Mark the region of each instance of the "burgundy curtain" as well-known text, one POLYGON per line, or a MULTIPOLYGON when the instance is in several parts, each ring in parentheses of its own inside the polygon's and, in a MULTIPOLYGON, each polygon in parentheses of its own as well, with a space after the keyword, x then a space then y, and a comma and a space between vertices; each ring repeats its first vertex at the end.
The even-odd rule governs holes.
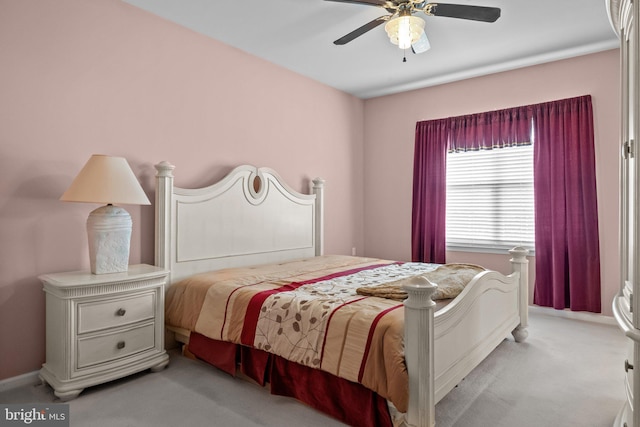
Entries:
POLYGON ((601 312, 600 287, 600 264, 596 188, 594 138, 591 96, 584 96, 564 100, 470 115, 420 122, 416 124, 413 194, 412 239, 412 257, 413 261, 444 263, 446 254, 446 152, 497 148, 531 142, 531 122, 534 130, 534 181, 535 203, 536 275, 534 303, 559 309, 585 310, 595 312, 601 312))
POLYGON ((412 225, 412 260, 422 262, 445 263, 446 257, 446 159, 447 151, 461 151, 498 148, 521 144, 529 144, 531 140, 531 110, 525 106, 507 109, 449 118, 418 122, 416 126, 414 165, 412 225))
POLYGON ((596 188, 594 138, 591 96, 573 98, 540 104, 532 106, 534 125, 534 182, 535 204, 536 276, 534 303, 543 306, 580 311, 601 312, 600 289, 600 264, 596 188))
POLYGON ((420 262, 445 263, 446 259, 446 155, 448 147, 449 125, 449 119, 441 119, 428 121, 418 122, 416 126, 414 165, 412 222, 412 260, 420 262))

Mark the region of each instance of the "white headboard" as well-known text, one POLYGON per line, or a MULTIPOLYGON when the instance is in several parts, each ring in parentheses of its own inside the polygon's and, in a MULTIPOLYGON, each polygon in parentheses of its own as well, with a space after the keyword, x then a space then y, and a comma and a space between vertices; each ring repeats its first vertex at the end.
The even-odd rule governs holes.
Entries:
POLYGON ((301 194, 287 186, 273 170, 246 165, 237 167, 219 182, 204 188, 192 189, 178 188, 173 185, 173 165, 165 161, 156 165, 156 211, 155 264, 171 271, 169 284, 197 273, 225 268, 260 264, 321 255, 323 251, 323 192, 324 180, 317 178, 312 181, 312 194, 301 194))

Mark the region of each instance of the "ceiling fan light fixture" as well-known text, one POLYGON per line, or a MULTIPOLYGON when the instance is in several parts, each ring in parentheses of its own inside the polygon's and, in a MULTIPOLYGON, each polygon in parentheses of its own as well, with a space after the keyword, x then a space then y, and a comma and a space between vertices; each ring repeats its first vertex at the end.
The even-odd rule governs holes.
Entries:
POLYGON ((401 49, 407 49, 420 38, 422 34, 424 34, 425 21, 421 18, 410 15, 405 15, 394 18, 387 22, 385 26, 385 30, 389 37, 391 42, 396 45, 401 49))

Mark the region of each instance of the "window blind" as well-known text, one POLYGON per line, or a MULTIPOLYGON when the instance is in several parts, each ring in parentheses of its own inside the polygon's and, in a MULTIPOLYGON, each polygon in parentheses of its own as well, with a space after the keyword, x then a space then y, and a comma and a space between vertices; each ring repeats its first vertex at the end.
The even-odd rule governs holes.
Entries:
POLYGON ((533 179, 533 144, 514 147, 486 150, 448 153, 447 158, 446 232, 447 250, 503 250, 518 246, 534 249, 534 202, 533 179))

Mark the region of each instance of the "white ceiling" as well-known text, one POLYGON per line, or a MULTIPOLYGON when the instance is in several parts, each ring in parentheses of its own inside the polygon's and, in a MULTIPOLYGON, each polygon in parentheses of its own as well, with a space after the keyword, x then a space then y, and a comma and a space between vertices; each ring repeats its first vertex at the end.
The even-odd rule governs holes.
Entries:
POLYGON ((454 0, 450 3, 497 7, 501 8, 501 17, 494 23, 422 15, 426 21, 426 33, 433 48, 419 56, 407 51, 407 62, 402 62, 404 52, 390 43, 382 25, 343 46, 334 46, 333 41, 387 12, 374 6, 316 0, 123 0, 143 9, 269 61, 363 99, 414 89, 615 48, 619 44, 609 22, 605 0, 454 0))

